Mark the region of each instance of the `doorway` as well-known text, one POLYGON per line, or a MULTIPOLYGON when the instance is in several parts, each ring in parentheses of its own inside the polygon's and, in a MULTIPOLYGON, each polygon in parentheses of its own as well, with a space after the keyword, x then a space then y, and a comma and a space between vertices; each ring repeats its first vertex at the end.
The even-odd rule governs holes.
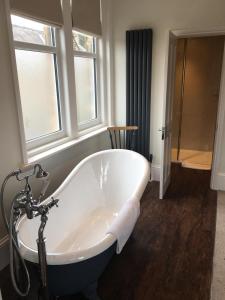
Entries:
POLYGON ((173 159, 184 166, 189 168, 212 169, 211 176, 211 188, 218 190, 225 190, 224 177, 225 179, 225 160, 223 156, 225 146, 221 141, 225 135, 225 53, 224 46, 225 28, 216 28, 205 31, 174 30, 169 32, 167 62, 167 79, 166 83, 167 87, 163 109, 163 118, 162 127, 158 129, 161 133, 161 150, 160 175, 160 199, 163 199, 165 193, 170 183, 171 173, 171 163, 173 159), (188 145, 184 143, 185 141, 198 142, 207 134, 209 139, 209 131, 207 126, 209 122, 206 112, 207 106, 203 100, 201 106, 198 97, 197 91, 204 90, 202 99, 210 98, 206 91, 209 85, 209 90, 214 99, 214 110, 216 106, 216 114, 210 118, 214 121, 214 126, 210 126, 210 134, 213 138, 205 143, 204 147, 192 149, 192 145, 188 145), (216 60, 219 58, 220 63, 215 66, 214 53, 211 48, 211 55, 206 57, 204 46, 195 59, 195 63, 188 62, 188 45, 189 41, 195 42, 199 40, 211 42, 208 45, 214 47, 218 37, 220 41, 220 51, 221 55, 216 55, 216 60), (178 42, 184 48, 180 52, 180 73, 181 71, 179 91, 177 98, 174 101, 175 90, 176 70, 177 52, 178 42), (188 90, 193 93, 196 92, 194 103, 195 107, 191 109, 191 101, 186 102, 187 90, 185 95, 185 75, 187 83, 188 71, 195 71, 188 81, 189 86, 193 82, 194 86, 188 90), (183 153, 190 158, 196 158, 203 152, 208 157, 209 164, 204 164, 204 158, 201 156, 201 163, 194 161, 194 167, 192 163, 181 160, 183 153), (208 78, 205 82, 198 73, 199 69, 196 65, 203 60, 205 60, 206 70, 203 75, 208 74, 208 78), (219 66, 221 72, 217 71, 218 80, 214 82, 213 74, 215 73, 215 68, 219 66), (194 121, 202 120, 203 115, 207 122, 195 125, 194 121), (174 109, 173 104, 177 100, 179 109, 174 109), (189 139, 186 139, 184 132, 189 132, 189 139), (193 116, 192 123, 187 116, 193 116), (178 123, 173 124, 175 118, 178 123), (184 43, 186 40, 186 50, 184 43), (189 119, 189 123, 184 121, 189 119), (191 150, 196 151, 191 153, 191 150), (187 151, 181 151, 182 149, 187 151))
POLYGON ((176 40, 176 53, 175 72, 172 117, 172 162, 178 162, 184 167, 195 169, 211 170, 215 132, 219 98, 219 94, 224 45, 224 36, 214 36, 212 37, 203 37, 181 38, 176 40))

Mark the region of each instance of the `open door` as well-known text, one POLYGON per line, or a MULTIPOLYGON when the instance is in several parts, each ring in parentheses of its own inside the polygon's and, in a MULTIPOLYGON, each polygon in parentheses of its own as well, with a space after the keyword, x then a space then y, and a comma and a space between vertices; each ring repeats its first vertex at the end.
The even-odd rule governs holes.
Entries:
POLYGON ((211 184, 211 188, 215 190, 225 191, 225 142, 224 144, 225 138, 225 45, 224 43, 223 61, 221 79, 220 83, 219 104, 217 118, 217 123, 215 137, 214 151, 213 158, 212 171, 211 184))
POLYGON ((172 125, 172 106, 174 90, 175 73, 176 53, 176 40, 175 36, 171 33, 169 39, 168 67, 167 78, 167 83, 166 102, 163 108, 163 127, 158 131, 161 131, 161 135, 162 143, 161 147, 162 151, 161 155, 160 174, 160 199, 164 199, 163 198, 168 187, 170 182, 171 168, 171 155, 172 125))

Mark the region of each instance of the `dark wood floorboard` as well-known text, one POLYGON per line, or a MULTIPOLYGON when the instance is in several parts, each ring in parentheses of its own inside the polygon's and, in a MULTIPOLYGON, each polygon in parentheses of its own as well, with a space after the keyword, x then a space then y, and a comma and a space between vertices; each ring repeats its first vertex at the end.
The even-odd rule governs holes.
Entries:
MULTIPOLYGON (((155 182, 148 185, 141 202, 141 214, 131 238, 128 242, 120 255, 115 255, 105 271, 99 282, 99 294, 102 300, 198 300, 209 300, 211 280, 216 218, 216 192, 209 189, 210 177, 210 172, 182 168, 178 165, 172 165, 172 180, 165 199, 159 201, 159 185, 155 182)), ((7 268, 0 275, 0 284, 3 294, 3 300, 18 299, 12 291, 7 268)), ((80 296, 71 296, 59 300, 63 300, 84 299, 80 296)), ((34 295, 28 299, 37 299, 34 295)))

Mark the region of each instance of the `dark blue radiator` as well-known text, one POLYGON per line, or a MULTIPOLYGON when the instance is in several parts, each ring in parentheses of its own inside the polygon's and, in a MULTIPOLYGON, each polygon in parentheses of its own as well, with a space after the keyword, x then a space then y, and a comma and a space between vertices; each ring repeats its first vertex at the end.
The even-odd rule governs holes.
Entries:
POLYGON ((149 152, 150 140, 150 114, 151 92, 151 77, 152 55, 152 29, 145 29, 143 30, 132 30, 126 32, 126 120, 127 126, 131 125, 135 125, 139 127, 135 137, 133 150, 145 156, 149 160, 150 156, 149 152))

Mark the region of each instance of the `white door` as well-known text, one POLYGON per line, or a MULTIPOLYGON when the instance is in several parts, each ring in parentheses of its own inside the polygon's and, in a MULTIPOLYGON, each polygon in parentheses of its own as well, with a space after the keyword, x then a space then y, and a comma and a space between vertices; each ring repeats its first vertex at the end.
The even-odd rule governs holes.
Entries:
POLYGON ((213 158, 212 171, 211 184, 211 188, 215 190, 218 190, 225 191, 225 135, 225 44, 224 47, 223 61, 221 79, 220 85, 219 102, 217 118, 217 123, 215 136, 215 140, 213 158))
POLYGON ((164 103, 163 114, 163 127, 160 129, 162 142, 161 147, 162 151, 161 153, 160 176, 160 199, 164 199, 163 198, 168 187, 170 182, 171 168, 171 155, 172 125, 172 107, 174 88, 175 73, 176 53, 176 40, 174 35, 170 34, 169 41, 168 65, 167 82, 166 103, 164 103))

